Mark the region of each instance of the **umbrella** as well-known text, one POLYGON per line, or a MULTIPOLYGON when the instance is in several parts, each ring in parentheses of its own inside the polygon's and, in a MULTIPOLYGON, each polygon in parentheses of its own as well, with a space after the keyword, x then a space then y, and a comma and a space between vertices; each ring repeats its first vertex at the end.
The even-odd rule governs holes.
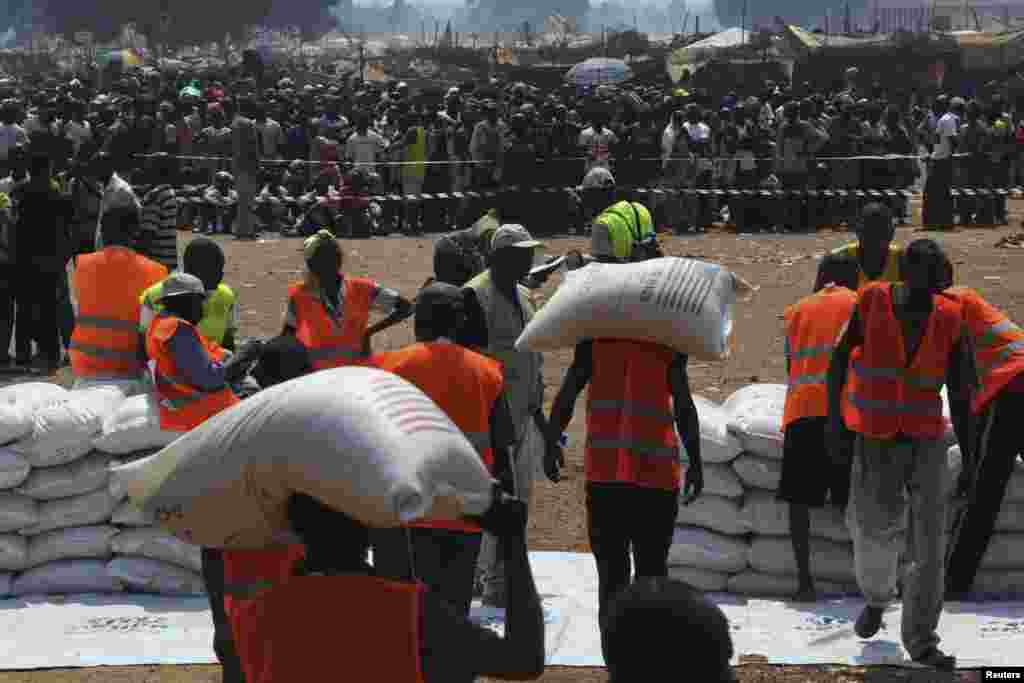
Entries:
POLYGON ((624 61, 618 59, 602 58, 591 58, 572 67, 566 75, 566 80, 577 86, 592 86, 604 84, 614 84, 623 82, 633 77, 632 71, 624 61))

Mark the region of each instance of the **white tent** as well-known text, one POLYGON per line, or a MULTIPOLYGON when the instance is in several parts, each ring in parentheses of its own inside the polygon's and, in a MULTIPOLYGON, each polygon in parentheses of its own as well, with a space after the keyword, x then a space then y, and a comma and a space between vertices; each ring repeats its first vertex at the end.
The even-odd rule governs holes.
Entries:
POLYGON ((725 30, 689 45, 672 51, 667 58, 667 69, 674 82, 678 82, 684 70, 688 70, 693 73, 715 57, 718 52, 743 45, 750 40, 750 30, 734 27, 725 30))

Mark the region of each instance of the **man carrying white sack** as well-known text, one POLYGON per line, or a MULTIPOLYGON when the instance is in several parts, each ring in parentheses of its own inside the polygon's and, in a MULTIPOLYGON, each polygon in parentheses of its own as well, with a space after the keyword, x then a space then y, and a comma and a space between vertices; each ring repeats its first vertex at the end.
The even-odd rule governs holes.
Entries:
MULTIPOLYGON (((683 460, 689 455, 682 503, 695 501, 704 487, 698 415, 689 386, 686 357, 665 346, 617 339, 599 339, 580 343, 554 403, 546 436, 545 470, 557 472, 562 460, 560 437, 572 419, 577 397, 589 383, 585 466, 589 538, 599 573, 599 625, 602 635, 602 649, 607 660, 606 630, 609 606, 616 594, 631 582, 631 558, 637 577, 667 577, 667 562, 679 508, 683 460), (681 451, 676 429, 683 439, 685 451, 681 451)), ((618 259, 596 237, 592 238, 592 254, 601 260, 613 262, 618 259)))
MULTIPOLYGON (((529 297, 529 290, 519 283, 533 269, 536 249, 541 246, 523 226, 505 224, 496 230, 492 239, 488 270, 470 280, 466 285, 467 341, 502 364, 505 390, 515 431, 515 443, 512 448, 513 477, 516 497, 529 504, 534 476, 543 455, 543 438, 546 428, 543 412, 542 354, 535 352, 517 351, 513 346, 537 310, 529 297)), ((485 534, 482 542, 480 564, 484 603, 489 606, 505 607, 504 572, 500 561, 501 555, 494 537, 485 534)))
MULTIPOLYGON (((784 315, 788 383, 782 424, 784 431, 782 474, 777 499, 788 503, 790 532, 799 575, 799 586, 796 601, 815 602, 816 594, 810 567, 810 508, 822 508, 827 500, 836 507, 846 508, 851 480, 847 455, 842 463, 833 463, 826 452, 825 439, 828 409, 826 379, 832 352, 851 315, 857 300, 858 264, 854 259, 833 257, 824 264, 822 272, 827 283, 823 289, 786 308, 784 315)), ((847 431, 844 445, 852 445, 847 431)))
POLYGON ((963 448, 964 467, 956 489, 962 496, 973 468, 968 447, 971 442, 970 403, 976 383, 973 350, 959 302, 940 294, 947 284, 946 256, 933 240, 917 240, 907 247, 900 266, 906 283, 873 283, 862 289, 849 324, 833 355, 828 376, 829 418, 829 452, 834 461, 842 461, 842 420, 856 434, 847 522, 853 540, 856 578, 867 603, 854 627, 858 636, 869 639, 880 630, 884 610, 893 597, 899 577, 901 549, 898 539, 909 499, 909 512, 905 556, 908 571, 903 583, 902 641, 911 658, 919 664, 951 671, 956 659, 939 650, 937 628, 943 605, 949 480, 941 388, 948 382, 954 428, 963 448))
MULTIPOLYGON (((417 343, 398 351, 381 353, 371 357, 370 365, 394 373, 418 387, 440 407, 473 444, 487 469, 510 492, 512 487, 508 448, 516 438, 505 397, 501 366, 499 362, 455 344, 464 316, 464 290, 450 284, 434 283, 419 291, 415 306, 415 331, 417 343)), ((374 565, 378 572, 395 577, 415 577, 444 599, 461 615, 468 617, 472 598, 474 572, 481 542, 481 532, 477 525, 457 520, 423 520, 403 528, 382 530, 374 534, 374 565)))

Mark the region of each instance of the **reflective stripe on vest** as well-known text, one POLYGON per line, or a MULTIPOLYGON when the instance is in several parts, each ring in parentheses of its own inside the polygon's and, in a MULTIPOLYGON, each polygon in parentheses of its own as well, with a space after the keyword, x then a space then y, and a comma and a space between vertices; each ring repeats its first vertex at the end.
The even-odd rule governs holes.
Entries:
MULTIPOLYGON (((67 348, 93 357, 134 362, 140 362, 137 352, 133 352, 121 351, 84 343, 72 341, 67 348)), ((136 326, 132 325, 133 330, 136 326)))
POLYGON ((1002 365, 1006 363, 1017 353, 1024 352, 1024 340, 1019 340, 1010 343, 999 352, 991 364, 979 369, 979 371, 982 375, 986 375, 997 369, 1002 365))
POLYGON ((1021 329, 1009 319, 1004 319, 988 328, 978 339, 976 343, 979 350, 987 349, 998 345, 1000 341, 999 337, 1004 334, 1015 332, 1016 333, 1022 333, 1021 329))
POLYGON ((803 348, 791 353, 788 348, 788 339, 786 344, 787 350, 786 356, 792 361, 810 358, 822 355, 831 355, 834 349, 832 345, 803 348))
POLYGON ((636 402, 613 400, 593 400, 588 401, 588 408, 591 413, 606 413, 636 417, 648 417, 674 424, 674 414, 636 402))
POLYGON ((224 387, 209 391, 202 391, 190 386, 186 381, 180 378, 168 378, 154 371, 154 383, 159 386, 162 385, 172 387, 178 392, 185 394, 176 398, 165 398, 161 399, 160 403, 170 410, 182 410, 190 404, 200 400, 210 395, 223 391, 224 387), (184 392, 183 387, 188 387, 188 393, 184 392))
POLYGON ((827 381, 827 373, 822 373, 818 374, 806 374, 787 379, 787 386, 794 387, 818 384, 825 384, 827 381))
POLYGON ((75 324, 78 325, 107 330, 116 330, 136 332, 138 327, 133 322, 110 318, 104 318, 84 315, 76 317, 75 324))
POLYGON ((867 379, 900 381, 923 390, 940 391, 945 383, 945 378, 930 378, 905 368, 865 368, 862 363, 855 361, 851 363, 851 370, 858 375, 867 379))
POLYGON ((923 415, 931 417, 943 417, 943 410, 941 403, 937 406, 931 400, 914 402, 904 401, 900 402, 866 399, 851 394, 848 398, 849 403, 863 410, 880 413, 908 415, 923 415))
POLYGON ((678 458, 680 452, 678 448, 654 443, 634 441, 625 439, 606 439, 587 437, 587 447, 599 450, 627 450, 633 455, 661 458, 678 458))

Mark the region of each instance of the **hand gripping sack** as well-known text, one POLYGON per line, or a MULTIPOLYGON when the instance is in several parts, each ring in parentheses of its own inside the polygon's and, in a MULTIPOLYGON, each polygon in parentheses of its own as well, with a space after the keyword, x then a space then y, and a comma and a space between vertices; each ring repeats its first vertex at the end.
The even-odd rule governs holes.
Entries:
POLYGON ((31 436, 11 446, 15 452, 21 455, 34 467, 50 467, 69 463, 83 456, 91 450, 93 438, 101 432, 105 418, 114 412, 126 396, 117 388, 104 387, 78 392, 70 392, 67 401, 46 406, 36 411, 31 436))
POLYGON ((168 595, 201 595, 205 593, 204 583, 200 574, 178 566, 142 557, 121 556, 111 560, 105 569, 114 580, 124 584, 130 591, 168 595))
POLYGON ((202 546, 241 549, 259 549, 293 541, 286 516, 287 501, 293 493, 305 493, 367 525, 389 527, 427 516, 443 519, 484 512, 490 506, 493 481, 470 443, 441 410, 416 387, 393 374, 371 368, 349 367, 315 373, 272 387, 217 415, 151 457, 112 469, 112 484, 182 540, 202 546))
POLYGON ((105 421, 102 432, 93 442, 94 449, 115 455, 125 455, 151 448, 161 448, 168 445, 181 436, 180 432, 162 430, 160 426, 158 401, 155 394, 149 393, 129 398, 122 403, 116 412, 105 421))
POLYGON ((706 592, 721 592, 725 590, 729 578, 727 574, 689 567, 671 566, 668 573, 670 578, 680 581, 696 589, 706 592))
MULTIPOLYGON (((729 593, 748 596, 765 597, 791 597, 798 591, 798 578, 795 576, 767 574, 749 570, 727 578, 727 589, 729 593)), ((840 596, 855 592, 855 587, 829 581, 815 580, 815 588, 820 595, 833 596, 840 596)))
POLYGON ((674 533, 673 544, 670 549, 668 564, 672 566, 683 566, 725 573, 734 573, 744 570, 747 566, 748 543, 743 539, 726 536, 701 529, 677 527, 674 533))
POLYGON ((1 492, 0 497, 0 533, 7 533, 17 531, 35 525, 38 521, 38 504, 35 500, 19 494, 10 492, 1 492))
POLYGON ((111 552, 111 541, 119 532, 118 528, 108 525, 97 525, 54 530, 32 537, 28 542, 28 550, 27 567, 34 567, 61 560, 84 559, 109 559, 111 552))
POLYGON ((38 506, 38 520, 35 525, 22 529, 19 533, 30 536, 57 529, 106 523, 110 518, 119 501, 105 487, 92 492, 75 497, 42 502, 38 506))
POLYGON ((680 505, 676 520, 678 526, 698 527, 728 535, 740 535, 746 533, 746 528, 740 521, 739 515, 740 509, 738 503, 734 500, 718 496, 704 494, 688 505, 680 505))
POLYGON ((732 463, 733 469, 745 485, 752 488, 774 491, 778 489, 781 478, 782 460, 765 458, 750 454, 744 453, 732 463))
POLYGON ((30 474, 31 466, 27 460, 12 448, 8 447, 0 447, 0 490, 5 490, 15 488, 24 482, 30 474))
POLYGON ((54 500, 82 495, 104 487, 108 482, 111 457, 100 453, 95 453, 69 464, 55 467, 33 469, 26 481, 14 490, 19 493, 37 500, 54 500))
POLYGON ((636 263, 616 264, 593 263, 567 274, 562 284, 526 327, 516 343, 515 349, 525 351, 550 351, 572 347, 585 339, 608 338, 628 339, 660 344, 697 359, 724 360, 731 352, 733 329, 733 306, 739 292, 745 293, 749 287, 721 266, 696 260, 668 257, 636 263))
POLYGON ((743 497, 744 492, 743 485, 735 471, 729 464, 704 463, 704 493, 734 499, 743 497))
MULTIPOLYGON (((840 544, 813 537, 810 542, 811 573, 815 580, 819 578, 846 584, 855 582, 852 547, 848 544, 840 544)), ((797 576, 798 572, 791 539, 787 537, 758 536, 752 540, 749 555, 749 563, 752 569, 767 574, 797 576)))
POLYGON ((728 430, 737 437, 745 450, 764 457, 782 459, 783 453, 783 442, 782 419, 784 411, 787 386, 779 384, 754 384, 738 390, 723 403, 723 408, 731 417, 728 430))
POLYGON ((111 548, 114 553, 120 555, 129 555, 143 557, 179 566, 195 572, 201 572, 201 549, 197 546, 185 543, 164 531, 156 528, 136 528, 122 531, 111 540, 111 548))
POLYGON ((43 565, 24 572, 14 579, 11 592, 15 596, 58 594, 101 593, 110 593, 123 591, 123 584, 111 576, 107 570, 107 562, 102 560, 64 560, 43 565))
MULTIPOLYGON (((789 503, 777 499, 775 492, 752 490, 747 494, 739 516, 740 523, 746 531, 765 536, 790 536, 789 503)), ((842 543, 850 542, 851 538, 842 512, 832 504, 819 508, 809 509, 812 536, 842 543)))
POLYGON ((713 463, 728 463, 735 459, 743 449, 739 440, 728 431, 729 415, 720 405, 700 396, 692 396, 699 416, 702 461, 706 464, 713 463))

